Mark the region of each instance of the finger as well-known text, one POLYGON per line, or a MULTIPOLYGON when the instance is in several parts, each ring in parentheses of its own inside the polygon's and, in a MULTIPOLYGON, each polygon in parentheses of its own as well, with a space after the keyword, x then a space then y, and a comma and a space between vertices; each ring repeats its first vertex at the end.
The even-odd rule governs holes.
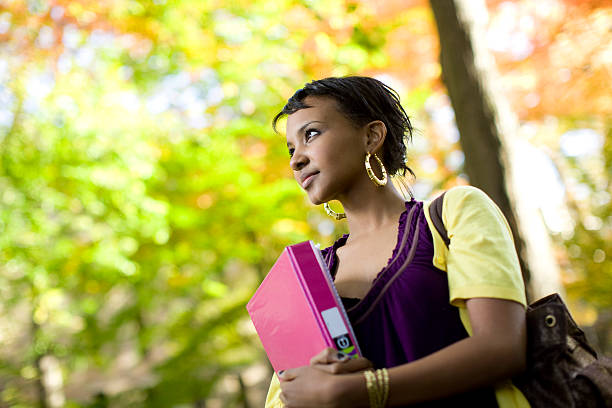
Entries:
POLYGON ((296 368, 284 370, 280 370, 278 373, 278 377, 281 382, 284 381, 290 381, 297 377, 300 371, 301 367, 296 368))
POLYGON ((294 395, 294 388, 297 386, 291 381, 283 381, 279 384, 281 388, 280 399, 283 404, 283 408, 288 408, 291 404, 290 405, 291 400, 291 396, 294 395))
POLYGON ((344 364, 345 369, 350 370, 350 372, 354 372, 372 369, 373 365, 371 361, 363 357, 359 357, 357 358, 348 360, 344 364))
POLYGON ((336 349, 328 347, 313 357, 312 357, 310 361, 310 365, 321 364, 326 364, 339 361, 338 351, 336 349))
POLYGON ((290 408, 296 406, 291 403, 290 398, 288 398, 286 394, 282 393, 281 392, 279 400, 280 399, 281 400, 283 408, 290 408))
POLYGON ((351 359, 347 361, 334 363, 324 364, 319 364, 314 367, 325 372, 332 374, 337 374, 350 373, 362 371, 370 369, 373 367, 372 363, 368 360, 362 357, 360 357, 355 359, 351 359))

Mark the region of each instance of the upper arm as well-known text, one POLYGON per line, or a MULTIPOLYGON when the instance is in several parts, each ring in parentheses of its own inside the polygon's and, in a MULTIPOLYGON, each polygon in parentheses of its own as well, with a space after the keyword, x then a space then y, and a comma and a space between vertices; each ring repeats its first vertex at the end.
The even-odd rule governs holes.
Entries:
POLYGON ((471 323, 473 336, 495 336, 504 337, 508 336, 512 337, 518 334, 518 337, 524 337, 526 330, 526 324, 525 320, 526 316, 525 309, 521 304, 509 300, 489 298, 471 298, 466 301, 466 305, 471 323))
POLYGON ((489 298, 471 298, 466 301, 466 305, 472 329, 472 338, 485 343, 492 353, 494 353, 509 370, 515 372, 522 371, 526 363, 526 347, 527 341, 525 308, 522 304, 509 300, 489 298))
POLYGON ((477 298, 489 298, 504 299, 515 302, 523 306, 523 313, 526 300, 523 279, 509 226, 500 210, 484 192, 473 187, 459 187, 448 191, 444 200, 443 218, 451 243, 446 256, 446 267, 449 282, 450 302, 456 306, 465 306, 466 299, 477 298))

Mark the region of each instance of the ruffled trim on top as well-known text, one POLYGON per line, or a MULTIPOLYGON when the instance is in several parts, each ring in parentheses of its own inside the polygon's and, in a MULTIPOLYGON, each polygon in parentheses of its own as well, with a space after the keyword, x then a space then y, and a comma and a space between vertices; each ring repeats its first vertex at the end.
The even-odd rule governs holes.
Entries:
POLYGON ((411 225, 416 225, 415 222, 418 218, 419 208, 415 208, 413 207, 420 204, 413 200, 406 203, 406 209, 402 214, 399 221, 396 245, 392 253, 392 256, 388 259, 387 264, 379 273, 378 275, 387 270, 395 271, 402 265, 408 256, 409 236, 406 236, 406 229, 411 227, 407 226, 408 216, 413 208, 414 208, 413 217, 410 221, 411 225))
POLYGON ((336 271, 338 260, 336 253, 337 249, 345 245, 348 238, 350 234, 345 234, 337 239, 333 244, 333 245, 322 250, 323 257, 327 263, 332 279, 335 279, 336 271))

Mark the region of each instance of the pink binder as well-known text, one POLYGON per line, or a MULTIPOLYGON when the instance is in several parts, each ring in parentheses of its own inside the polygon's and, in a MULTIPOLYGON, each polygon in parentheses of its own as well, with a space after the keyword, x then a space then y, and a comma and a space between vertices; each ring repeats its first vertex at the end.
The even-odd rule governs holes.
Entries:
POLYGON ((361 355, 355 336, 339 296, 332 282, 330 274, 319 249, 310 240, 302 243, 286 247, 247 305, 248 312, 270 361, 275 371, 307 365, 312 357, 327 347, 335 348, 353 357, 361 355))

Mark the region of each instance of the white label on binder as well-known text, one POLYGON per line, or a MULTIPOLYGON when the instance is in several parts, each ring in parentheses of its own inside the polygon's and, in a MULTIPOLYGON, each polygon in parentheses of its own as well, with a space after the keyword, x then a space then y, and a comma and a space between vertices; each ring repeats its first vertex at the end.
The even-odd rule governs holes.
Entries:
POLYGON ((341 315, 337 307, 335 307, 322 311, 321 313, 331 337, 335 338, 349 333, 341 317, 341 315))

